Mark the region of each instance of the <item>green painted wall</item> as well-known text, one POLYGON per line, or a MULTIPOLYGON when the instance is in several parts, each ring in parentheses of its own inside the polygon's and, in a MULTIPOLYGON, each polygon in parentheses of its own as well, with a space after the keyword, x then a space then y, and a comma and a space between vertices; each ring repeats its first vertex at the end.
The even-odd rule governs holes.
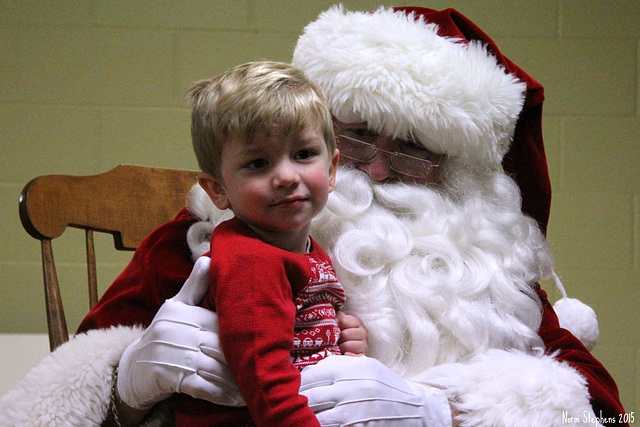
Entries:
MULTIPOLYGON (((0 0, 0 225, 0 333, 46 331, 38 243, 22 231, 17 212, 18 195, 26 182, 37 175, 52 173, 94 174, 124 163, 177 168, 196 168, 189 142, 188 111, 180 100, 191 82, 218 74, 233 65, 255 59, 289 60, 296 40, 303 27, 333 2, 294 0, 87 1, 83 0, 37 1, 0 0)), ((546 0, 486 1, 454 0, 399 2, 395 5, 418 5, 436 8, 454 7, 473 20, 497 41, 503 52, 546 87, 544 131, 554 191, 549 237, 556 258, 557 270, 570 294, 591 305, 600 317, 601 340, 594 352, 616 378, 627 411, 639 410, 640 335, 638 301, 640 297, 640 137, 639 96, 640 2, 619 0, 603 1, 546 0)), ((81 245, 82 232, 70 231, 54 245, 70 325, 73 330, 88 308, 83 293, 68 285, 84 281, 83 254, 72 249, 81 245)), ((98 268, 103 290, 122 269, 131 254, 107 255, 98 268)), ((368 10, 378 6, 374 1, 345 1, 346 8, 368 10)), ((98 250, 111 246, 110 238, 98 238, 98 250)), ((550 283, 546 284, 554 300, 559 296, 550 283)))

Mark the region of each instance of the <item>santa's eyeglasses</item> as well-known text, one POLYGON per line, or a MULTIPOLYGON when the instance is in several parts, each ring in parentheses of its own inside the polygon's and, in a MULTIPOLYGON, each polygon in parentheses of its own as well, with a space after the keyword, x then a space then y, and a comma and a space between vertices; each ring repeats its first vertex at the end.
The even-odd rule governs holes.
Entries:
POLYGON ((373 143, 378 136, 373 134, 359 135, 359 139, 349 135, 345 132, 337 135, 341 158, 342 157, 358 163, 370 163, 380 152, 387 155, 390 169, 400 174, 418 179, 429 178, 440 165, 443 156, 434 154, 425 149, 416 147, 414 143, 397 140, 396 151, 390 151, 379 148, 373 143), (368 142, 362 139, 368 139, 368 142))

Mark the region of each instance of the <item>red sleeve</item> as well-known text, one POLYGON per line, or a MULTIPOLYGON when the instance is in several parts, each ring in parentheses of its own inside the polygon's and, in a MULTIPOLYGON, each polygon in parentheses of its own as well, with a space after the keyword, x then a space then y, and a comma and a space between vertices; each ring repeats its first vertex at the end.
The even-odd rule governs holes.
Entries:
POLYGON ((296 308, 293 303, 293 294, 284 258, 287 252, 268 245, 255 238, 220 230, 220 225, 212 238, 211 287, 210 296, 214 299, 219 321, 221 344, 231 370, 241 391, 253 420, 259 426, 319 426, 317 419, 307 404, 307 399, 299 394, 300 374, 291 362, 296 308))
POLYGON ((613 379, 601 363, 597 361, 578 339, 573 336, 569 331, 560 327, 557 316, 547 298, 546 292, 538 287, 537 292, 542 302, 543 312, 543 317, 539 333, 545 344, 547 351, 551 353, 558 351, 557 359, 568 363, 577 370, 586 378, 591 399, 591 403, 596 416, 603 420, 614 419, 615 423, 602 423, 606 425, 617 425, 624 410, 620 401, 617 387, 613 379))
POLYGON ((187 229, 197 220, 184 207, 172 221, 159 227, 143 240, 135 252, 131 262, 108 289, 82 322, 77 331, 79 333, 92 329, 106 328, 115 325, 139 325, 148 326, 158 310, 165 300, 174 296, 182 286, 192 270, 193 264, 186 238, 187 229))

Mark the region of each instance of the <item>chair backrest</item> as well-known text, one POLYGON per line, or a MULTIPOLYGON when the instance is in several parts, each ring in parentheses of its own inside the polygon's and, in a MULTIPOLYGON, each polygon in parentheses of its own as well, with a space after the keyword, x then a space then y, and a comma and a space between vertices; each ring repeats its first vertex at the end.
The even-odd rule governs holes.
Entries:
POLYGON ((89 308, 93 307, 98 299, 95 252, 93 242, 93 231, 109 233, 114 236, 115 248, 119 250, 134 250, 146 235, 158 226, 172 219, 185 204, 188 191, 197 181, 197 171, 191 171, 122 165, 104 173, 90 176, 46 175, 35 178, 27 184, 20 195, 19 210, 21 221, 26 231, 33 237, 41 241, 46 307, 50 346, 51 351, 68 340, 68 333, 52 250, 51 240, 61 235, 67 227, 85 229, 89 296, 89 308))

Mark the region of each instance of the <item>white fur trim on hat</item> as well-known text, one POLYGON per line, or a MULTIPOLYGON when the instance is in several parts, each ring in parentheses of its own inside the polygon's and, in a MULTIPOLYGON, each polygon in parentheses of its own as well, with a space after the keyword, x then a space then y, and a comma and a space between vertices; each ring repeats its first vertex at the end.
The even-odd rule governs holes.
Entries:
POLYGON ((400 137, 414 136, 432 151, 445 154, 469 164, 497 167, 508 149, 524 100, 525 84, 506 72, 486 48, 477 42, 463 43, 456 39, 439 36, 437 25, 414 20, 414 16, 381 8, 372 13, 346 11, 340 6, 335 6, 320 15, 318 19, 307 26, 294 51, 293 64, 302 69, 327 92, 332 113, 338 120, 349 123, 366 121, 373 130, 400 137))

